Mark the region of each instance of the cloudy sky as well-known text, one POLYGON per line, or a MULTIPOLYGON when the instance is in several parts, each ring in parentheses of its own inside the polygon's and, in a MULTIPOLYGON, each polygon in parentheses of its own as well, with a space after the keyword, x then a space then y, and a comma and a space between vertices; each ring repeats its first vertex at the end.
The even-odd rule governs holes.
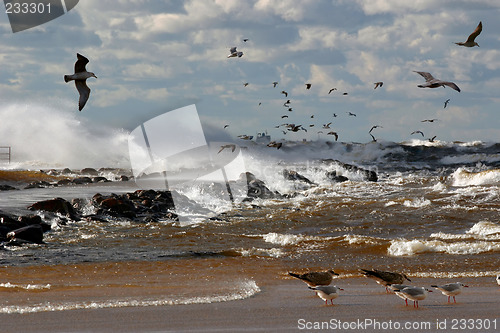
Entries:
MULTIPOLYGON (((421 129, 427 139, 437 134, 437 139, 448 141, 461 140, 500 141, 500 19, 500 0, 263 0, 255 1, 221 0, 164 1, 154 0, 83 0, 67 14, 46 24, 13 34, 6 13, 0 15, 0 107, 23 103, 28 107, 42 104, 87 123, 131 130, 146 120, 170 110, 195 103, 204 123, 236 136, 240 134, 254 135, 264 129, 275 139, 317 139, 321 125, 332 121, 331 129, 338 133, 340 141, 369 142, 368 130, 374 125, 382 125, 372 132, 378 139, 398 142, 420 138, 410 132, 421 129), (72 73, 77 51, 90 59, 87 69, 98 76, 87 81, 92 91, 89 101, 81 113, 77 107, 78 96, 73 84, 64 82, 63 75, 72 73), (449 88, 423 89, 416 87, 425 80, 413 71, 426 71, 438 78, 455 82, 462 89, 460 93, 449 88), (453 44, 465 40, 479 22, 483 22, 483 32, 476 40, 481 47, 467 48, 453 44), (303 125, 309 131, 284 134, 274 127, 285 122, 303 125), (244 53, 244 57, 227 59, 229 48, 235 46, 244 53), (373 82, 384 81, 384 86, 375 90, 373 82), (292 113, 282 105, 288 98, 292 113), (434 118, 439 119, 431 124, 420 121, 434 118), (312 83, 311 90, 305 90, 305 83, 312 83), (287 98, 281 93, 283 89, 289 93, 287 98), (442 107, 449 98, 448 108, 442 107)), ((9 126, 21 126, 14 120, 9 126)))

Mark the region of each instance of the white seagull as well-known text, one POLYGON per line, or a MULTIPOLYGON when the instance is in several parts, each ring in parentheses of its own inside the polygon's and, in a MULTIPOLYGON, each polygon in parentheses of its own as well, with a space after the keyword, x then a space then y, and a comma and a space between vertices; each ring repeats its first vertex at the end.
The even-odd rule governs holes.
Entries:
POLYGON ((336 286, 318 286, 314 287, 309 287, 309 289, 315 290, 317 294, 321 299, 325 301, 325 305, 329 304, 327 303, 329 299, 330 301, 333 306, 333 299, 337 298, 339 296, 338 291, 343 289, 336 286))
POLYGON ((461 293, 463 287, 468 287, 468 286, 462 283, 458 282, 454 283, 449 283, 441 286, 435 285, 431 285, 431 287, 433 287, 441 291, 443 295, 448 296, 448 303, 450 303, 450 297, 453 297, 454 301, 454 303, 456 303, 455 296, 461 293))
POLYGON ((443 86, 448 86, 455 90, 459 92, 461 91, 459 87, 454 83, 452 82, 435 79, 430 73, 426 72, 413 71, 419 74, 426 79, 426 83, 425 83, 416 87, 423 88, 435 88, 443 86))
POLYGON ((230 53, 227 57, 227 58, 236 57, 241 57, 243 56, 243 52, 237 51, 237 47, 233 47, 231 48, 230 49, 230 53))
POLYGON ((97 78, 95 74, 86 70, 86 64, 90 61, 85 57, 77 52, 77 60, 74 66, 74 74, 68 75, 64 75, 65 83, 73 80, 75 81, 75 85, 80 95, 79 100, 79 111, 81 111, 85 105, 89 97, 91 89, 86 85, 86 79, 92 77, 97 78))
POLYGON ((418 308, 418 301, 423 300, 427 297, 428 293, 433 291, 423 287, 404 287, 406 288, 394 290, 396 294, 400 297, 403 297, 414 301, 414 307, 418 308))

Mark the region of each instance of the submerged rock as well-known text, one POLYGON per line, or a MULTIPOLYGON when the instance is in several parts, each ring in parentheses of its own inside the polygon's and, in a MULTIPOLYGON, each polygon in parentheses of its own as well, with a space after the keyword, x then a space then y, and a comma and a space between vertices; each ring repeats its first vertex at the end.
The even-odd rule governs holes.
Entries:
POLYGON ((27 207, 30 210, 40 210, 57 213, 67 216, 73 219, 77 219, 77 215, 73 207, 69 202, 62 198, 56 198, 37 202, 27 207))
POLYGON ((376 172, 372 170, 368 170, 357 166, 341 162, 337 160, 329 159, 325 159, 321 162, 327 164, 333 164, 337 165, 343 169, 350 172, 357 173, 361 174, 364 180, 376 182, 378 181, 378 176, 376 172))
POLYGON ((11 241, 15 241, 20 239, 25 241, 34 243, 39 244, 43 244, 43 227, 39 224, 32 224, 9 232, 6 236, 11 241))

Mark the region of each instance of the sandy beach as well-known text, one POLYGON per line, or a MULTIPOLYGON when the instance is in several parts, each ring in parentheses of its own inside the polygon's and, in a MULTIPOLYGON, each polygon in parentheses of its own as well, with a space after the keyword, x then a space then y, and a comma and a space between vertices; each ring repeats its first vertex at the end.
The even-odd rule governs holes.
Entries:
MULTIPOLYGON (((164 306, 132 307, 91 310, 75 310, 26 314, 0 314, 2 332, 198 332, 249 331, 253 332, 337 330, 360 331, 379 331, 404 330, 420 332, 492 332, 497 331, 500 319, 497 299, 500 291, 493 278, 477 278, 457 279, 469 285, 457 299, 457 304, 447 304, 447 298, 439 292, 430 293, 426 300, 420 301, 420 308, 414 308, 412 304, 406 307, 403 300, 392 294, 386 294, 383 288, 366 278, 351 278, 334 280, 335 284, 345 289, 335 301, 333 306, 327 305, 301 282, 283 277, 261 285, 261 292, 247 299, 220 303, 164 306)), ((436 279, 415 279, 418 286, 429 286, 437 281, 436 279)))

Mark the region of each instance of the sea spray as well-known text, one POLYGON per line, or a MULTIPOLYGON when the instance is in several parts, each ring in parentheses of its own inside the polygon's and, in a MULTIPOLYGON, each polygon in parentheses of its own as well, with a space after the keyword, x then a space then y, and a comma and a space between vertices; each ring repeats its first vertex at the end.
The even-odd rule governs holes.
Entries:
POLYGON ((23 103, 19 102, 0 105, 0 145, 12 147, 12 161, 14 166, 28 169, 32 168, 63 167, 77 168, 92 167, 122 167, 129 168, 127 145, 127 134, 124 130, 108 128, 83 118, 79 113, 69 111, 63 106, 53 106, 28 102, 23 103))

